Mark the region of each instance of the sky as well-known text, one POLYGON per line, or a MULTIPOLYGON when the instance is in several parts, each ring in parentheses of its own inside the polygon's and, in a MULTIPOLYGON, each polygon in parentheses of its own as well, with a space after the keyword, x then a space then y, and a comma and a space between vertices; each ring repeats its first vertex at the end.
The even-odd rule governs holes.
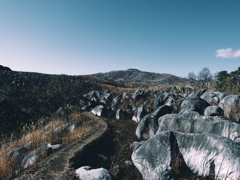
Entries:
POLYGON ((186 77, 188 73, 193 71, 197 74, 203 67, 208 67, 212 73, 225 70, 229 72, 237 70, 240 65, 240 0, 123 0, 43 0, 39 1, 27 0, 0 0, 0 65, 7 66, 16 71, 23 71, 53 74, 83 75, 116 70, 125 70, 129 68, 136 68, 143 71, 172 74, 182 77, 186 77))

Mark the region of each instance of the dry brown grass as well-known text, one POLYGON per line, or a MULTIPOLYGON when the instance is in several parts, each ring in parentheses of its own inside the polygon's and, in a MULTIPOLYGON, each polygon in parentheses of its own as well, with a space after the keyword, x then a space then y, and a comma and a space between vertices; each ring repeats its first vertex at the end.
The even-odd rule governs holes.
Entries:
MULTIPOLYGON (((37 124, 33 124, 30 126, 22 128, 22 135, 20 138, 13 140, 13 138, 7 142, 3 143, 0 149, 0 179, 7 179, 11 176, 13 171, 19 168, 19 165, 12 163, 10 157, 4 155, 8 152, 8 151, 20 145, 30 142, 32 142, 29 151, 34 150, 40 143, 47 142, 51 144, 59 144, 66 145, 71 143, 78 139, 90 134, 94 127, 94 122, 88 119, 82 114, 76 112, 69 114, 68 118, 64 118, 60 120, 57 120, 53 118, 43 118, 39 120, 37 124), (73 121, 80 121, 81 125, 76 128, 72 133, 54 133, 53 130, 58 127, 73 121), (47 121, 49 122, 47 124, 43 123, 47 121)), ((46 156, 44 155, 39 158, 39 161, 46 156)))

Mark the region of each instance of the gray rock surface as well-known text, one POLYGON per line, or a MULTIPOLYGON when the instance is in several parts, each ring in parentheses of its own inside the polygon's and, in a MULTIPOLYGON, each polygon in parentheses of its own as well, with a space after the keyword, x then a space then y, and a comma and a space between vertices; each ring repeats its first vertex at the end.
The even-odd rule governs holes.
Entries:
POLYGON ((214 90, 207 90, 199 97, 201 98, 207 102, 212 105, 217 105, 219 100, 218 96, 216 95, 214 90))
POLYGON ((31 146, 31 142, 27 143, 26 143, 22 145, 20 145, 8 151, 6 154, 8 157, 11 157, 11 162, 22 161, 22 160, 27 152, 30 146, 31 146))
POLYGON ((75 171, 77 175, 80 178, 78 179, 85 180, 111 180, 113 179, 111 174, 105 169, 104 168, 92 169, 93 168, 89 166, 85 166, 80 168, 75 171))
POLYGON ((164 105, 164 104, 171 95, 172 97, 172 94, 170 93, 163 93, 163 94, 159 96, 156 98, 155 99, 153 103, 153 109, 155 109, 163 105, 164 105))
POLYGON ((201 115, 202 115, 204 114, 204 110, 209 106, 211 105, 205 101, 197 96, 196 97, 184 99, 180 105, 179 108, 178 113, 181 114, 186 113, 191 111, 195 111, 199 113, 201 115))
POLYGON ((80 121, 73 121, 75 122, 71 122, 56 128, 52 131, 55 133, 60 133, 64 132, 67 133, 71 133, 78 127, 82 124, 80 121))
POLYGON ((152 115, 156 116, 157 119, 162 116, 166 114, 170 114, 173 113, 174 109, 171 107, 167 105, 163 105, 159 107, 152 112, 152 115))
POLYGON ((199 89, 195 90, 188 94, 189 95, 185 98, 192 98, 197 97, 201 97, 201 95, 205 93, 207 90, 205 89, 199 89))
POLYGON ((139 144, 135 143, 134 148, 132 155, 132 160, 134 164, 138 169, 141 173, 144 179, 150 179, 150 177, 154 176, 154 172, 157 172, 160 167, 164 165, 168 167, 169 165, 171 168, 171 162, 175 161, 174 156, 170 155, 176 151, 180 151, 183 159, 187 166, 192 172, 204 177, 207 176, 213 176, 213 179, 217 177, 222 179, 227 176, 233 179, 240 176, 240 169, 238 168, 240 164, 240 145, 229 139, 219 135, 203 134, 182 133, 180 132, 165 131, 157 134, 147 141, 143 141, 139 144))
POLYGON ((139 139, 148 139, 154 136, 158 129, 158 119, 156 118, 157 117, 151 114, 147 114, 149 115, 144 116, 140 121, 136 129, 136 134, 139 139))
POLYGON ((91 112, 95 115, 100 116, 102 116, 103 111, 104 107, 103 105, 98 105, 100 106, 96 106, 91 112))
POLYGON ((145 98, 150 94, 150 91, 149 90, 145 88, 146 89, 140 90, 136 90, 132 96, 133 99, 136 100, 137 100, 142 97, 145 98))
POLYGON ((177 131, 185 133, 204 134, 214 134, 223 136, 239 143, 240 143, 240 126, 239 124, 224 120, 223 121, 211 122, 206 122, 205 123, 204 118, 197 118, 195 119, 187 118, 177 114, 174 114, 170 115, 166 115, 158 119, 158 125, 159 127, 157 133, 168 130, 173 131, 177 131))
POLYGON ((41 144, 40 144, 38 148, 34 150, 27 154, 23 160, 22 161, 21 165, 20 170, 16 172, 17 174, 23 171, 29 167, 30 166, 34 164, 41 154, 42 155, 48 154, 54 150, 56 150, 62 146, 61 144, 52 145, 48 143, 43 143, 41 144))
POLYGON ((159 166, 155 169, 151 175, 149 180, 178 180, 179 178, 178 179, 176 172, 169 166, 165 165, 161 165, 159 166))
POLYGON ((146 110, 145 106, 141 105, 143 106, 138 107, 133 117, 132 116, 132 120, 134 120, 136 122, 140 122, 140 121, 146 114, 146 110))
POLYGON ((225 96, 220 102, 218 106, 222 108, 224 111, 224 116, 235 121, 236 122, 240 122, 240 96, 236 95, 228 95, 230 96, 225 96))
POLYGON ((209 106, 205 109, 204 114, 206 116, 223 116, 224 114, 224 113, 223 109, 217 106, 209 106))
POLYGON ((122 98, 120 94, 119 96, 118 96, 115 98, 113 100, 111 104, 111 107, 113 111, 116 111, 117 110, 122 98))

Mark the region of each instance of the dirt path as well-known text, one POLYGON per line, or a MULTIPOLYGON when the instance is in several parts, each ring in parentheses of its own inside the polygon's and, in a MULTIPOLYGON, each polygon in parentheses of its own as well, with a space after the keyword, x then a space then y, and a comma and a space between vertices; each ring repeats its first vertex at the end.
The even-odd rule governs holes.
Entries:
POLYGON ((51 155, 39 163, 34 166, 19 177, 13 179, 20 180, 30 179, 41 180, 51 180, 56 179, 60 180, 67 179, 76 179, 74 172, 70 167, 70 160, 74 157, 76 153, 81 151, 85 146, 97 140, 98 139, 106 132, 107 128, 107 123, 103 120, 100 118, 96 117, 90 113, 86 113, 86 115, 90 117, 92 119, 97 123, 97 127, 96 128, 92 133, 81 139, 76 141, 73 143, 65 147, 51 155))

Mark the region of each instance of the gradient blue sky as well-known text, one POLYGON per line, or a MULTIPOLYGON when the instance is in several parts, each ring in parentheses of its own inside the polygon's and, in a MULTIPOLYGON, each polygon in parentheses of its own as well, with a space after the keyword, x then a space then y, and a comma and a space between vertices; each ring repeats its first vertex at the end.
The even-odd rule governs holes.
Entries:
POLYGON ((234 71, 240 66, 240 0, 115 0, 24 0, 0 0, 0 64, 9 67, 13 70, 58 74, 80 75, 117 70, 124 70, 130 68, 137 68, 143 71, 162 73, 168 73, 183 77, 193 70, 196 74, 204 67, 208 67, 212 73, 223 70, 234 71))

